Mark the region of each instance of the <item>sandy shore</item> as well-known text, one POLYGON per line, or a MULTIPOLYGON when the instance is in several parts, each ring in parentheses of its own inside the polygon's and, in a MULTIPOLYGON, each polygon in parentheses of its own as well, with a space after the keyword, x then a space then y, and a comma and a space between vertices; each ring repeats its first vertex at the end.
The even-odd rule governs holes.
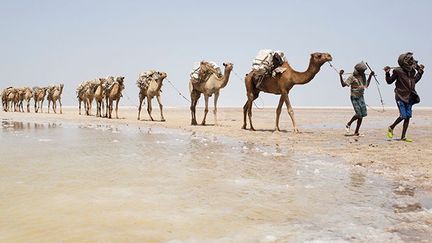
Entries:
MULTIPOLYGON (((365 136, 359 137, 351 137, 345 136, 343 126, 353 114, 352 109, 295 109, 295 114, 301 134, 293 134, 291 122, 285 110, 281 116, 281 132, 274 132, 275 109, 254 109, 253 120, 256 131, 242 130, 242 108, 219 108, 218 113, 218 125, 214 125, 213 115, 210 110, 207 120, 207 126, 190 126, 190 110, 186 108, 165 108, 165 114, 166 122, 150 121, 147 113, 144 109, 138 122, 136 108, 121 107, 119 113, 120 119, 113 119, 97 118, 93 116, 78 115, 77 107, 65 107, 62 114, 32 113, 10 113, 0 112, 0 117, 4 119, 31 119, 37 121, 52 121, 59 122, 63 121, 91 123, 126 124, 179 129, 212 135, 223 135, 248 142, 278 147, 302 154, 323 155, 342 158, 352 165, 364 167, 370 171, 403 183, 418 187, 428 191, 432 191, 432 109, 422 109, 414 110, 414 115, 408 133, 408 137, 413 138, 414 142, 408 143, 395 140, 389 141, 385 136, 388 125, 397 117, 398 113, 396 109, 387 109, 383 114, 369 109, 369 115, 364 121, 361 132, 365 136)), ((153 115, 154 119, 160 119, 159 110, 154 108, 153 115)), ((203 109, 198 109, 197 114, 200 122, 203 115, 203 109)), ((401 125, 395 129, 396 138, 400 136, 401 125)))

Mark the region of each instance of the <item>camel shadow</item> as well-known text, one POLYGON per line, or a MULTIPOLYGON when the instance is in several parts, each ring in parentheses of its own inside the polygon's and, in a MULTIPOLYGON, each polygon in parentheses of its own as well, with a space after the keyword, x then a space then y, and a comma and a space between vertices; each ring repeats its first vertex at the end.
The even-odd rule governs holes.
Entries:
POLYGON ((157 120, 145 119, 141 119, 138 121, 152 122, 158 122, 163 123, 161 122, 166 122, 166 120, 157 120))

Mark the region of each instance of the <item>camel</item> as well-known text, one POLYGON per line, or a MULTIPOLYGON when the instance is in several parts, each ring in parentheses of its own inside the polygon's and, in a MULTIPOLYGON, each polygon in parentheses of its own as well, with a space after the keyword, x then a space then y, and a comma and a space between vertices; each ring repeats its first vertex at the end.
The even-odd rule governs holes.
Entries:
POLYGON ((58 99, 60 107, 60 114, 62 114, 62 108, 61 97, 64 85, 65 84, 61 84, 58 86, 54 86, 50 87, 48 93, 47 97, 48 103, 48 112, 49 114, 50 106, 50 102, 52 102, 52 108, 54 112, 55 114, 56 112, 57 104, 56 104, 58 99))
POLYGON ((43 113, 43 102, 45 98, 48 88, 46 87, 41 88, 39 87, 34 87, 33 90, 34 95, 33 96, 35 103, 34 108, 35 106, 35 113, 39 113, 38 112, 40 108, 41 113, 43 113))
POLYGON ((116 102, 116 119, 118 119, 118 107, 119 101, 122 96, 122 93, 121 93, 124 88, 124 77, 116 77, 115 82, 106 91, 106 109, 108 113, 107 116, 110 120, 112 118, 113 104, 114 99, 116 102))
POLYGON ((27 112, 30 112, 30 101, 33 96, 33 91, 28 87, 24 87, 23 90, 24 90, 24 94, 23 97, 22 102, 26 101, 27 103, 27 112))
POLYGON ((157 77, 154 79, 150 80, 147 86, 143 87, 139 85, 137 86, 140 88, 139 99, 140 101, 138 111, 138 118, 136 119, 140 120, 140 114, 142 106, 142 104, 145 98, 147 98, 147 104, 148 102, 147 110, 150 117, 151 121, 155 121, 154 120, 151 114, 152 110, 152 106, 151 102, 155 95, 159 104, 159 105, 161 116, 161 121, 165 121, 165 119, 163 115, 163 106, 161 102, 161 96, 160 98, 161 89, 163 81, 167 76, 168 75, 164 72, 157 72, 157 77))
POLYGON ((191 104, 190 108, 191 112, 191 125, 197 125, 196 116, 196 106, 199 99, 201 95, 201 93, 204 94, 205 102, 204 117, 200 125, 206 125, 206 118, 208 111, 208 102, 209 98, 214 94, 215 95, 214 100, 214 107, 213 114, 214 112, 215 125, 217 125, 217 103, 219 95, 220 89, 224 88, 228 84, 230 74, 233 68, 233 63, 223 63, 224 69, 224 73, 222 77, 218 77, 215 73, 212 73, 207 80, 199 83, 194 83, 190 79, 189 85, 189 89, 191 97, 191 104))
POLYGON ((247 92, 247 100, 243 108, 243 115, 244 121, 242 129, 246 129, 247 124, 246 117, 246 113, 248 116, 251 130, 255 131, 255 130, 252 124, 252 106, 253 102, 259 95, 261 91, 274 94, 281 95, 276 112, 276 125, 275 130, 280 131, 279 123, 280 113, 284 102, 287 107, 288 113, 292 121, 294 133, 298 133, 299 131, 296 125, 294 114, 288 95, 289 91, 293 88, 294 85, 303 85, 311 81, 320 70, 320 67, 325 63, 332 60, 331 54, 325 53, 312 53, 310 59, 308 69, 304 72, 298 72, 292 69, 286 60, 281 66, 287 70, 281 74, 277 74, 275 77, 269 76, 264 78, 261 82, 258 88, 256 86, 257 80, 253 78, 254 72, 252 71, 245 76, 245 84, 247 92))
POLYGON ((86 115, 91 115, 91 109, 95 91, 98 84, 98 80, 92 80, 88 81, 84 81, 78 86, 76 91, 79 104, 79 115, 81 115, 81 102, 83 102, 86 115))
POLYGON ((18 96, 18 89, 16 88, 10 87, 6 89, 5 95, 6 111, 17 111, 17 101, 19 97, 18 96), (13 106, 13 110, 12 108, 13 106))
POLYGON ((104 109, 105 89, 109 83, 113 83, 114 81, 114 77, 110 76, 106 78, 99 78, 99 82, 96 88, 94 95, 94 97, 96 101, 97 107, 97 111, 96 116, 102 117, 104 112, 104 109))
POLYGON ((15 98, 16 107, 17 105, 18 107, 18 111, 20 112, 24 112, 23 103, 25 92, 25 88, 17 88, 17 94, 15 98))

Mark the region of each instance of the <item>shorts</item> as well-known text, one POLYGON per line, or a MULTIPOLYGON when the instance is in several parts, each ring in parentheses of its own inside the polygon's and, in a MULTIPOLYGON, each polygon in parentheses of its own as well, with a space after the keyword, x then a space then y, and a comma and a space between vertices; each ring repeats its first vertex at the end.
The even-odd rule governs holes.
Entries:
POLYGON ((361 96, 351 96, 351 101, 355 112, 358 117, 362 118, 367 116, 367 111, 366 104, 364 100, 364 96, 363 95, 361 96))
POLYGON ((400 118, 404 119, 411 118, 412 116, 412 106, 414 106, 410 103, 407 103, 403 101, 397 99, 396 101, 400 114, 400 118))

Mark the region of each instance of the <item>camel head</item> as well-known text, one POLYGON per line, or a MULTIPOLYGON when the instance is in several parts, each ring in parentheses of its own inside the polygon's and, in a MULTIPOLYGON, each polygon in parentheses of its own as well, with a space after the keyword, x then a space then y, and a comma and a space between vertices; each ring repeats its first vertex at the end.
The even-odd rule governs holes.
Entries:
POLYGON ((223 65, 225 68, 225 70, 230 71, 233 69, 233 64, 229 62, 225 63, 224 61, 223 65))
POLYGON ((165 79, 167 77, 167 73, 163 72, 158 72, 159 78, 161 80, 165 79))
POLYGON ((126 77, 119 76, 121 77, 116 77, 115 81, 116 79, 116 81, 119 85, 122 91, 125 87, 124 84, 124 78, 126 77))
POLYGON ((315 64, 320 67, 321 66, 325 63, 329 61, 332 61, 332 56, 328 53, 323 53, 315 52, 317 53, 312 53, 311 56, 310 62, 313 64, 315 64))
POLYGON ((116 79, 116 83, 117 82, 122 85, 123 85, 124 81, 124 78, 126 77, 116 77, 115 81, 116 79))

